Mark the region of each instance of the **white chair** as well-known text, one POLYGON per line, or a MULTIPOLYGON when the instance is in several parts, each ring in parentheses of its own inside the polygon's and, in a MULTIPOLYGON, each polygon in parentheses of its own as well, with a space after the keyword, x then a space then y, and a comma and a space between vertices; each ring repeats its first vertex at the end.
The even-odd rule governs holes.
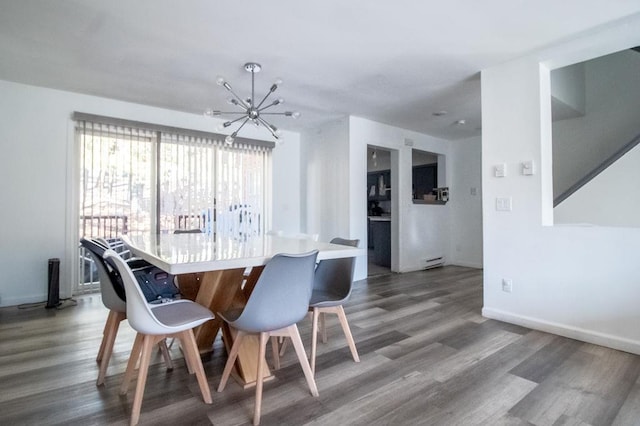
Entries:
POLYGON ((104 257, 112 261, 122 277, 126 293, 127 301, 126 308, 128 320, 131 326, 137 333, 120 391, 122 395, 126 394, 138 359, 140 359, 139 371, 132 409, 130 425, 134 425, 138 423, 150 359, 154 345, 168 337, 179 338, 189 369, 194 371, 205 403, 210 404, 212 400, 210 391, 204 371, 192 329, 201 324, 214 318, 213 314, 206 308, 194 302, 182 299, 156 305, 149 305, 146 301, 143 293, 137 284, 133 274, 125 261, 114 250, 107 250, 104 257))
MULTIPOLYGON (((104 381, 118 331, 120 323, 126 319, 126 303, 123 285, 119 277, 106 262, 103 256, 107 248, 101 239, 81 238, 80 243, 84 249, 89 253, 95 264, 100 284, 102 302, 109 311, 103 332, 103 336, 96 360, 99 364, 99 372, 96 384, 98 386, 102 385, 104 381)), ((173 365, 166 346, 164 342, 160 342, 160 347, 168 369, 172 369, 173 365)))

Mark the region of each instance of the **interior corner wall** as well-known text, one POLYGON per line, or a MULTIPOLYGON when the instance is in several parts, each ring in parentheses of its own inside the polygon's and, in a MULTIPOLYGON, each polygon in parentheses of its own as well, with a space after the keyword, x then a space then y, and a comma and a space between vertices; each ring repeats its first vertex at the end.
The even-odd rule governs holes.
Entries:
POLYGON ((543 225, 551 207, 550 158, 547 154, 551 143, 548 69, 541 65, 541 60, 548 64, 566 63, 567 58, 576 59, 576 54, 597 55, 640 44, 639 35, 635 30, 640 24, 640 17, 636 16, 625 20, 624 25, 610 25, 603 29, 537 53, 536 57, 527 57, 482 71, 482 146, 484 273, 484 300, 483 315, 493 318, 635 353, 640 353, 640 311, 637 303, 640 298, 640 261, 640 229, 543 225), (523 160, 534 160, 540 172, 529 177, 519 172, 523 160), (511 197, 512 211, 496 211, 497 197, 511 197), (493 167, 499 164, 507 164, 507 177, 493 177, 493 167), (502 279, 512 279, 512 293, 502 291, 502 279))
MULTIPOLYGON (((75 204, 74 189, 70 171, 74 168, 75 148, 73 124, 71 114, 76 111, 184 128, 213 132, 219 121, 202 116, 108 99, 14 83, 0 80, 0 168, 2 175, 0 182, 0 195, 3 207, 0 211, 0 307, 25 303, 39 302, 47 300, 47 271, 49 258, 60 258, 60 296, 71 297, 73 273, 71 258, 77 255, 77 226, 67 217, 75 204)), ((284 132, 286 143, 275 148, 273 158, 274 181, 273 204, 278 218, 275 224, 287 224, 298 231, 300 220, 300 139, 296 132, 284 132)), ((246 136, 259 139, 266 137, 259 129, 247 129, 246 136)))
POLYGON ((452 171, 453 180, 450 185, 451 226, 450 235, 451 240, 450 249, 450 263, 462 266, 478 268, 483 268, 482 237, 482 198, 481 147, 482 140, 480 136, 451 142, 452 156, 449 167, 452 171))
POLYGON ((306 208, 306 228, 301 231, 311 234, 318 234, 321 241, 327 241, 338 236, 349 238, 353 237, 350 232, 348 220, 348 207, 349 203, 348 182, 349 177, 347 172, 349 164, 348 139, 348 122, 346 118, 328 123, 316 130, 304 132, 301 137, 306 157, 302 160, 306 166, 305 173, 306 186, 305 190, 306 208))

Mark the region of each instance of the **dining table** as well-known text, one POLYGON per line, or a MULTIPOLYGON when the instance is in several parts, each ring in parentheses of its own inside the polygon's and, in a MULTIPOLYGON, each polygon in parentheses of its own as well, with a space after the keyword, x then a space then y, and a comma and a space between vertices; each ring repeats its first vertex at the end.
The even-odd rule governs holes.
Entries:
MULTIPOLYGON (((185 233, 177 234, 140 232, 122 236, 132 254, 177 277, 178 285, 184 296, 210 309, 214 314, 244 307, 265 265, 277 253, 299 254, 318 250, 318 260, 363 256, 367 253, 364 249, 318 241, 308 238, 267 235, 222 236, 215 233, 185 233)), ((222 330, 224 346, 229 352, 236 332, 216 315, 215 319, 197 327, 193 332, 201 355, 211 354, 217 334, 222 330)), ((253 386, 256 381, 258 354, 258 337, 244 340, 237 359, 233 376, 243 387, 253 386)), ((269 369, 264 368, 265 379, 272 377, 269 369)))

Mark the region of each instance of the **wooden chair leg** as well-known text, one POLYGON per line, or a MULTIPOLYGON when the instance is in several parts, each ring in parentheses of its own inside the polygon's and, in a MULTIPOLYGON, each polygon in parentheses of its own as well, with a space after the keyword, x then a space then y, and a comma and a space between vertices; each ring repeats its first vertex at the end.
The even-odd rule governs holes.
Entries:
POLYGON ((321 323, 322 341, 323 343, 327 343, 327 339, 326 322, 326 314, 325 312, 321 312, 321 323))
POLYGON ((126 314, 121 312, 110 310, 105 327, 101 347, 99 351, 98 358, 100 358, 99 373, 96 383, 97 387, 103 384, 106 373, 113 349, 120 322, 126 318, 126 314))
POLYGON ((287 347, 288 347, 289 339, 284 338, 281 345, 280 349, 279 356, 283 356, 286 351, 287 347))
POLYGON ((253 424, 255 425, 259 425, 260 421, 262 397, 263 385, 264 380, 263 375, 266 351, 266 346, 269 335, 265 332, 261 332, 259 340, 259 349, 257 369, 256 389, 255 400, 255 404, 253 424))
POLYGON ((105 324, 105 325, 103 329, 103 338, 102 338, 100 347, 98 353, 96 357, 96 362, 100 363, 101 359, 102 360, 105 347, 107 339, 106 338, 110 324, 110 319, 112 315, 112 311, 110 309, 105 324))
POLYGON ((311 371, 314 376, 315 374, 315 365, 317 349, 318 320, 319 312, 319 308, 314 308, 312 315, 312 340, 310 361, 311 365, 311 371))
POLYGON ((189 363, 193 368, 205 403, 210 404, 212 403, 212 399, 208 382, 206 378, 204 370, 192 329, 181 332, 179 338, 185 353, 185 357, 189 359, 189 363))
POLYGON ((147 375, 154 344, 154 337, 156 336, 145 335, 143 340, 141 357, 136 388, 132 408, 130 424, 132 426, 137 424, 139 420, 143 395, 146 383, 147 375))
POLYGON ((168 350, 167 343, 167 339, 162 339, 158 344, 159 349, 164 359, 167 370, 173 370, 173 363, 168 350))
POLYGON ((342 305, 337 306, 335 311, 338 316, 340 322, 353 358, 355 362, 360 362, 360 361, 355 344, 355 342, 351 333, 345 313, 342 305))
POLYGON ((143 335, 137 332, 134 342, 129 359, 127 365, 123 381, 120 388, 120 394, 125 395, 128 390, 129 384, 134 373, 137 362, 140 357, 140 353, 142 348, 143 339, 143 335))
POLYGON ((273 359, 274 369, 276 370, 280 369, 279 348, 278 342, 279 338, 275 336, 274 335, 271 339, 272 355, 273 359))
POLYGON ((288 332, 302 368, 308 384, 312 395, 317 397, 319 395, 315 381, 307 358, 306 354, 296 323, 287 328, 288 332))
POLYGON ((245 335, 246 334, 238 329, 236 336, 230 352, 228 356, 228 359, 222 374, 221 381, 217 390, 219 392, 223 391, 230 374, 234 366, 235 361, 237 357, 239 349, 241 345, 245 335))

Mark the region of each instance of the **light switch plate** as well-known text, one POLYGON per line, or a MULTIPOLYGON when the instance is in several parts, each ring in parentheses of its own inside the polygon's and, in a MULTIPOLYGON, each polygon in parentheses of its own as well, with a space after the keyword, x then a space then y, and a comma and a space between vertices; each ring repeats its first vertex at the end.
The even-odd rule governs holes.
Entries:
POLYGON ((530 161, 525 161, 521 163, 522 169, 522 174, 525 175, 534 175, 535 173, 535 166, 533 160, 528 160, 530 161))
POLYGON ((494 176, 497 177, 505 177, 507 173, 507 171, 506 164, 504 163, 500 164, 498 164, 494 166, 494 176))

